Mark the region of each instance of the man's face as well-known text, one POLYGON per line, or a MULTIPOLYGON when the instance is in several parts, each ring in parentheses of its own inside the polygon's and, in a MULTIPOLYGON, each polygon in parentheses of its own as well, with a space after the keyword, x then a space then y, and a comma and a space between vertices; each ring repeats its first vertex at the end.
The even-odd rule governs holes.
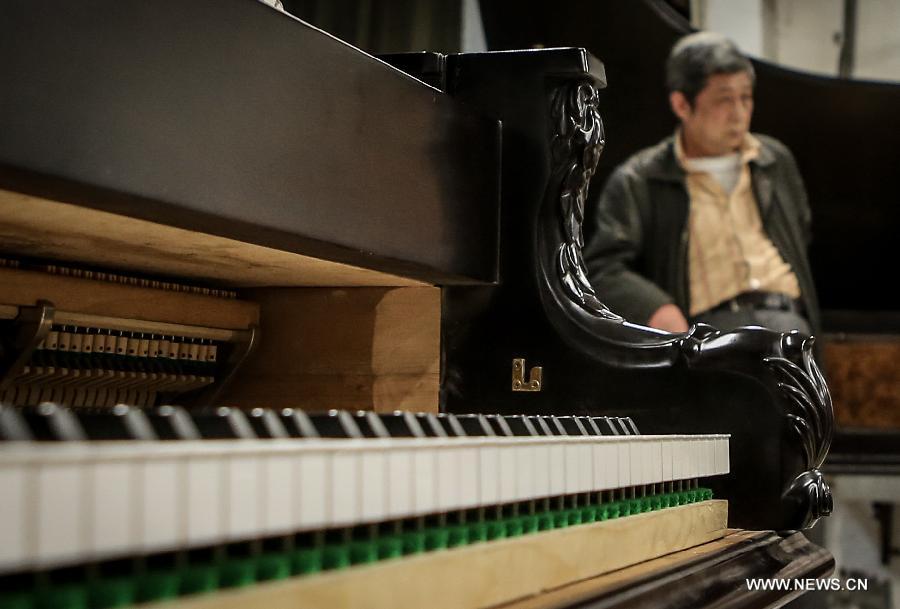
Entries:
POLYGON ((716 156, 731 153, 738 149, 749 129, 753 110, 753 97, 752 82, 749 74, 743 71, 729 74, 716 74, 709 77, 705 86, 695 98, 693 105, 689 104, 686 97, 681 92, 673 92, 669 97, 673 110, 682 122, 683 145, 687 156, 716 156))

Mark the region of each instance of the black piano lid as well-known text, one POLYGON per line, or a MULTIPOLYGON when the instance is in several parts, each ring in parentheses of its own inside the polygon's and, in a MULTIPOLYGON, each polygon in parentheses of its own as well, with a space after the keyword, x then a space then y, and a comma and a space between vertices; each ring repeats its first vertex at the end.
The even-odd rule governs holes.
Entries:
POLYGON ((167 225, 440 284, 496 281, 499 184, 499 124, 472 112, 440 92, 317 29, 261 3, 238 0, 161 0, 150 5, 92 0, 77 3, 45 4, 14 0, 0 6, 0 109, 0 188, 48 198, 167 225))

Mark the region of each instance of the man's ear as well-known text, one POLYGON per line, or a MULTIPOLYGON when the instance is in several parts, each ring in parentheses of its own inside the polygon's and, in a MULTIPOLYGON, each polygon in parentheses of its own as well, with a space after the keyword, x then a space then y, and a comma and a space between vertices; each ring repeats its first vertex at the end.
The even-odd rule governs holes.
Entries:
POLYGON ((670 93, 669 99, 671 108, 674 113, 681 121, 685 121, 689 118, 692 111, 691 105, 686 96, 681 91, 674 91, 670 93))

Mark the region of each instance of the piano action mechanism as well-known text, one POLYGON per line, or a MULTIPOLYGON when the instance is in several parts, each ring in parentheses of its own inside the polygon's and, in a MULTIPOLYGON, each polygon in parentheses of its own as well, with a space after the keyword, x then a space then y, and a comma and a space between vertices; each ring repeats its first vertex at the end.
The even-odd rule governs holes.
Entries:
MULTIPOLYGON (((18 607, 108 607, 178 599, 180 606, 488 606, 561 594, 623 602, 619 584, 589 578, 631 566, 628 582, 651 581, 664 569, 678 569, 690 583, 727 563, 734 578, 766 576, 788 565, 807 576, 828 573, 831 557, 798 536, 729 532, 728 527, 785 530, 807 527, 830 510, 830 492, 817 468, 827 450, 831 422, 830 399, 804 336, 695 327, 687 335, 662 335, 618 318, 585 281, 580 265, 582 199, 604 142, 597 93, 605 84, 602 64, 581 49, 373 58, 256 1, 164 3, 154 12, 98 1, 71 8, 14 2, 3 8, 0 37, 14 52, 2 67, 0 128, 0 325, 3 329, 0 357, 0 603, 18 607), (440 91, 387 64, 428 80, 417 65, 439 70, 440 91), (698 554, 657 557, 698 545, 698 554), (235 56, 235 40, 253 40, 235 56), (566 585, 588 579, 577 594, 566 585)), ((642 593, 648 601, 662 589, 648 584, 642 593)))

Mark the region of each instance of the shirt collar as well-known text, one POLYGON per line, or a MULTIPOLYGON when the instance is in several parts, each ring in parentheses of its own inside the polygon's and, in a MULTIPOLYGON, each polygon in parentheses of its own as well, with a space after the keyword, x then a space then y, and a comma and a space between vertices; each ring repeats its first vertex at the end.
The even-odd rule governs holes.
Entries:
MULTIPOLYGON (((760 152, 761 145, 758 139, 751 134, 747 133, 739 148, 741 164, 745 165, 751 161, 758 159, 760 152)), ((682 134, 680 126, 676 131, 674 137, 674 152, 677 163, 684 171, 689 172, 685 164, 685 156, 682 143, 682 134)))

